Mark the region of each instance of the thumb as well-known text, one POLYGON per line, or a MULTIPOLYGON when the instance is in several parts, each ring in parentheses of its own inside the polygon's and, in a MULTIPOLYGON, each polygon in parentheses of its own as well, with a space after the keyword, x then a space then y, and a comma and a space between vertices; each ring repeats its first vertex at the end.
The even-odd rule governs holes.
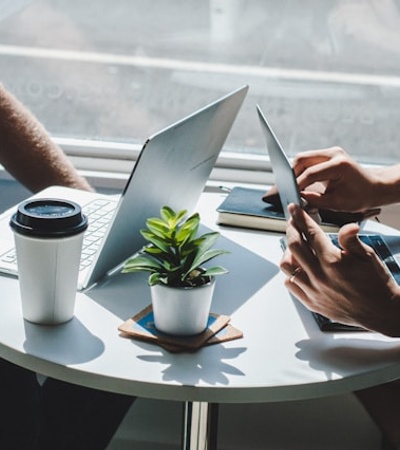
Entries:
POLYGON ((352 223, 343 226, 339 231, 338 237, 339 245, 344 251, 352 254, 365 255, 365 249, 364 245, 358 237, 357 235, 360 229, 356 223, 352 223))

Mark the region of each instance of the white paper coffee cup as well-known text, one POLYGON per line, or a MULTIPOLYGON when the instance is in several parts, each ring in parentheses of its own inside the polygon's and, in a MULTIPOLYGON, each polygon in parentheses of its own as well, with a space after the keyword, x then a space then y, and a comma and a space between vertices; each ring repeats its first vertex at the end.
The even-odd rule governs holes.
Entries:
POLYGON ((29 200, 20 204, 17 211, 11 219, 10 225, 14 232, 23 315, 24 319, 38 324, 51 325, 63 323, 72 319, 74 315, 76 292, 83 238, 83 234, 87 227, 87 218, 82 214, 80 206, 73 202, 55 199, 40 199, 38 200, 29 200))

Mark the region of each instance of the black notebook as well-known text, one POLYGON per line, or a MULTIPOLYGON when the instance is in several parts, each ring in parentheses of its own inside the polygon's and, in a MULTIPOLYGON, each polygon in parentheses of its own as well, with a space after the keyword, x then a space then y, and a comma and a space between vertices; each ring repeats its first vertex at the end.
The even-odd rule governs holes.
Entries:
MULTIPOLYGON (((217 221, 218 224, 277 232, 285 232, 286 228, 286 223, 282 207, 279 203, 269 203, 262 199, 266 190, 252 188, 234 187, 217 209, 218 214, 217 221)), ((327 211, 320 211, 321 221, 322 219, 321 227, 327 232, 337 232, 340 226, 351 221, 362 218, 357 216, 337 213, 333 216, 327 211)))
POLYGON ((312 314, 318 326, 321 331, 329 332, 333 332, 360 331, 368 331, 361 327, 352 325, 348 325, 337 322, 318 313, 312 312, 312 314))

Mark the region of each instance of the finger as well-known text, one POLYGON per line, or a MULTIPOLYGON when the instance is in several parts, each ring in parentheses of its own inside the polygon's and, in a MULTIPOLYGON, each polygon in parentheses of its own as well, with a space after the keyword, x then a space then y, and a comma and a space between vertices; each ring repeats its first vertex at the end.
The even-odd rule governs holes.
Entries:
POLYGON ((297 177, 299 175, 303 172, 308 168, 317 164, 325 162, 331 159, 338 154, 338 147, 332 147, 320 150, 311 150, 300 152, 297 154, 293 162, 293 168, 297 177))
MULTIPOLYGON (((334 246, 329 238, 316 222, 303 210, 296 205, 292 204, 288 207, 289 212, 291 215, 295 228, 304 235, 311 252, 318 257, 325 254, 330 251, 336 254, 340 251, 334 246)), ((308 259, 306 264, 315 264, 315 261, 308 259)), ((303 262, 295 252, 293 253, 299 260, 299 262, 303 262)), ((308 269, 313 269, 313 267, 308 266, 308 269)))
POLYGON ((310 287, 305 284, 301 285, 296 277, 293 281, 288 277, 285 282, 286 287, 308 310, 325 315, 327 314, 323 309, 323 303, 322 306, 319 302, 313 301, 314 295, 310 292, 310 287), (310 293, 310 295, 307 294, 310 293))
POLYGON ((313 234, 320 234, 325 235, 325 234, 318 225, 303 208, 293 203, 288 206, 288 211, 291 217, 293 224, 293 226, 297 229, 299 233, 303 234, 307 237, 313 234))
POLYGON ((271 196, 279 195, 278 194, 278 189, 276 184, 274 184, 264 193, 264 197, 271 196))
POLYGON ((323 182, 335 180, 339 179, 341 175, 341 170, 337 164, 332 163, 332 160, 326 160, 326 161, 319 163, 309 167, 300 174, 297 178, 297 182, 300 190, 303 190, 314 183, 319 182, 323 182))
POLYGON ((324 209, 334 211, 355 212, 353 207, 351 210, 347 211, 348 208, 343 208, 342 198, 338 196, 336 191, 320 193, 310 191, 306 191, 302 190, 301 195, 307 202, 310 206, 319 210, 324 209))
POLYGON ((293 273, 299 265, 298 261, 294 258, 293 254, 287 249, 286 249, 283 255, 280 263, 280 267, 283 272, 288 276, 292 275, 293 273))
POLYGON ((357 255, 361 256, 365 256, 366 252, 369 247, 362 243, 357 234, 358 234, 360 228, 357 224, 353 223, 344 226, 339 230, 338 239, 339 244, 343 251, 348 253, 357 255))
POLYGON ((301 266, 297 266, 291 273, 288 277, 288 279, 289 283, 293 284, 299 287, 304 291, 310 291, 312 287, 310 279, 306 271, 301 266))
POLYGON ((296 278, 292 280, 289 276, 285 281, 285 286, 291 293, 293 295, 299 300, 307 307, 311 310, 312 303, 313 303, 309 298, 306 293, 300 286, 297 282, 296 284, 296 278))
MULTIPOLYGON (((301 275, 305 273, 301 267, 296 267, 292 272, 289 278, 289 281, 296 284, 296 280, 300 280, 301 275)), ((300 281, 297 282, 300 283, 300 281)))
POLYGON ((306 202, 311 207, 318 209, 324 209, 326 205, 323 203, 327 203, 326 200, 325 194, 319 193, 320 192, 306 191, 302 190, 301 192, 301 196, 306 202))
POLYGON ((292 217, 288 222, 286 233, 288 249, 291 253, 293 259, 297 261, 299 266, 304 267, 306 266, 307 268, 312 267, 316 264, 315 257, 314 253, 304 238, 302 231, 295 224, 292 217))
POLYGON ((276 185, 272 185, 269 190, 265 192, 262 196, 262 200, 265 202, 270 203, 274 205, 279 205, 281 204, 277 186, 276 185))
POLYGON ((313 220, 319 225, 323 222, 319 213, 319 209, 308 203, 306 199, 302 196, 301 199, 302 203, 302 207, 313 220))

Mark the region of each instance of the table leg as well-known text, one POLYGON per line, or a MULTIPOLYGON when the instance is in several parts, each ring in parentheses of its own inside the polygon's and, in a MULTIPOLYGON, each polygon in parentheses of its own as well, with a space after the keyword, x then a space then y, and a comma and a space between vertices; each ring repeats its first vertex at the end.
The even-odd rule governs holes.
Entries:
POLYGON ((212 404, 204 402, 184 402, 182 450, 217 450, 218 407, 218 404, 212 404))

